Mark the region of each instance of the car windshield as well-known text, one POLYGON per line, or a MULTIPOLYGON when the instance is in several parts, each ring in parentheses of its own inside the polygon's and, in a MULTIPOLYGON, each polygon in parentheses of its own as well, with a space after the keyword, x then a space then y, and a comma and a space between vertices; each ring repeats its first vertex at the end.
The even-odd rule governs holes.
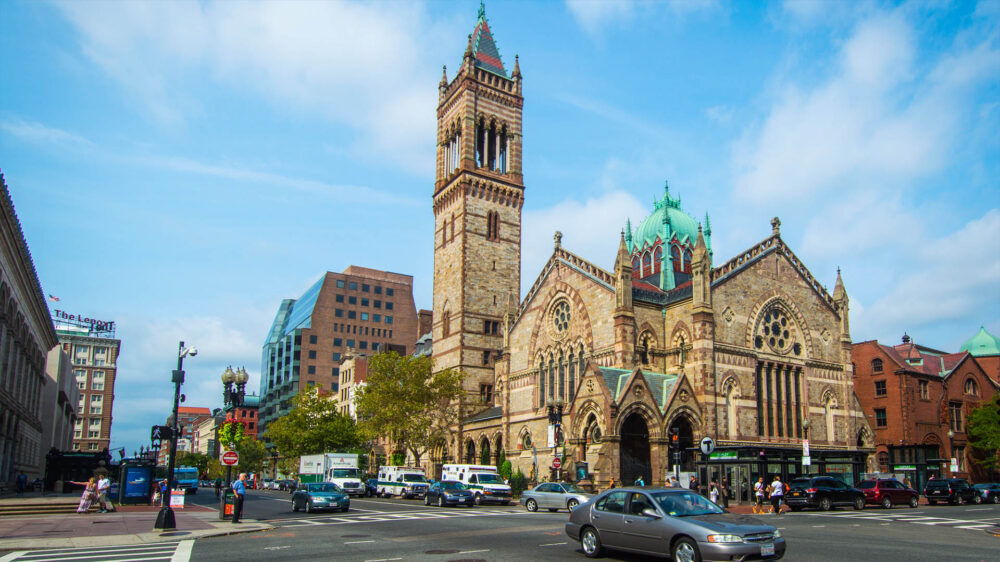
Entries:
POLYGON ((808 478, 799 478, 794 480, 790 484, 790 488, 797 489, 801 489, 808 488, 812 480, 808 478))
POLYGON ((448 481, 445 482, 441 482, 441 488, 447 490, 465 490, 466 486, 460 482, 448 481))
POLYGON ((496 474, 488 473, 479 473, 478 476, 478 480, 480 483, 495 484, 504 484, 503 480, 496 474))
POLYGON ((332 478, 359 478, 359 469, 355 468, 336 468, 332 470, 332 478))
POLYGON ((662 492, 653 494, 653 498, 664 512, 673 517, 682 517, 724 513, 724 510, 697 493, 691 492, 662 492))
POLYGON ((339 488, 336 484, 332 483, 319 483, 315 484, 309 484, 307 488, 308 492, 313 493, 329 493, 340 492, 339 488))
POLYGON ((873 481, 863 481, 857 485, 858 490, 859 489, 870 489, 875 487, 876 483, 873 481))
POLYGON ((416 474, 403 474, 403 482, 427 482, 426 478, 422 475, 416 474))
POLYGON ((979 484, 975 484, 973 487, 976 489, 980 489, 980 490, 984 489, 988 489, 991 485, 992 484, 985 483, 981 483, 979 484))
POLYGON ((564 483, 562 486, 567 492, 585 494, 589 492, 587 492, 578 486, 574 484, 570 483, 564 483))

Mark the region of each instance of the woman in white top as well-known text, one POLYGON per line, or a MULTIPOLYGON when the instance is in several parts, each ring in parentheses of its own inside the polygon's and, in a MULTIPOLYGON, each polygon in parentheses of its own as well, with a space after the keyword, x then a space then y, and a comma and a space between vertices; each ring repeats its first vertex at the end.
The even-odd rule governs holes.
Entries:
POLYGON ((770 495, 772 507, 772 512, 780 515, 781 509, 781 504, 784 493, 784 484, 780 481, 780 477, 776 475, 771 485, 771 493, 770 495))

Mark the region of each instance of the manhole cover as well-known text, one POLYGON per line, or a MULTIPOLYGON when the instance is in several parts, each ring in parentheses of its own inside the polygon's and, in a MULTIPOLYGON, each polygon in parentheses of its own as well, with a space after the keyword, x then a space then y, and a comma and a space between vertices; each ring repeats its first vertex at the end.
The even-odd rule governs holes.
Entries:
POLYGON ((439 555, 448 554, 454 554, 460 552, 459 550, 455 549, 436 549, 430 550, 425 551, 425 554, 439 555))
POLYGON ((371 535, 363 534, 345 534, 347 535, 342 535, 342 538, 366 538, 370 536, 371 535))

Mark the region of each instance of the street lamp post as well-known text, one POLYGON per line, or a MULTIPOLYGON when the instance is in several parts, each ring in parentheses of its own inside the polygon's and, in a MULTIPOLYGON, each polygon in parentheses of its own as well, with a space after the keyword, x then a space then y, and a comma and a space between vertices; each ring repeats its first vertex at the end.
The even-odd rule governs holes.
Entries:
MULTIPOLYGON (((221 376, 221 380, 224 388, 224 404, 227 410, 242 407, 244 403, 245 393, 245 386, 249 377, 244 367, 234 371, 230 365, 221 376)), ((232 467, 227 464, 227 488, 231 485, 232 481, 231 475, 232 471, 232 467)))
POLYGON ((173 407, 173 425, 171 433, 167 475, 167 484, 166 496, 163 500, 164 504, 160 511, 154 524, 154 529, 171 530, 176 529, 176 520, 175 515, 170 505, 170 495, 174 485, 174 472, 178 433, 178 413, 180 398, 180 386, 184 381, 183 360, 185 356, 195 357, 198 352, 194 347, 185 348, 183 340, 179 344, 177 369, 172 372, 172 381, 175 386, 175 391, 173 407))
MULTIPOLYGON (((563 416, 563 403, 561 399, 557 399, 554 403, 550 402, 547 406, 549 424, 554 427, 554 443, 553 452, 558 457, 558 448, 562 440, 561 423, 561 419, 563 416)), ((560 469, 556 469, 556 480, 560 480, 560 469)))
MULTIPOLYGON (((954 448, 954 438, 955 432, 950 428, 947 434, 949 441, 949 459, 955 459, 954 448)), ((951 477, 954 477, 954 472, 952 463, 949 460, 949 470, 948 472, 951 477)))

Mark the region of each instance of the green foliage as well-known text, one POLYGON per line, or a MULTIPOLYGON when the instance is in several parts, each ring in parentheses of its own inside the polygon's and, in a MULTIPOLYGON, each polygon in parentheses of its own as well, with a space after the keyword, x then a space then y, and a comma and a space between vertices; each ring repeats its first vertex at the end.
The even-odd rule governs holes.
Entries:
POLYGON ((519 497, 522 492, 526 490, 528 486, 528 482, 527 478, 519 468, 517 471, 509 480, 509 484, 511 488, 512 494, 515 497, 519 497))
POLYGON ((980 453, 983 458, 974 460, 985 469, 991 471, 1000 469, 1000 393, 996 393, 991 400, 970 412, 966 429, 966 433, 970 445, 980 453))
POLYGON ((218 432, 220 444, 227 450, 235 450, 238 446, 246 437, 244 424, 238 420, 230 419, 223 423, 218 432))
POLYGON ((510 480, 512 476, 511 472, 512 470, 512 463, 508 460, 503 460, 498 470, 499 475, 506 480, 510 480))
POLYGON ((218 478, 224 477, 225 471, 219 460, 212 458, 209 463, 207 469, 207 475, 209 479, 214 480, 218 478))
POLYGON ((213 459, 209 456, 204 454, 192 452, 178 452, 176 466, 196 467, 200 478, 208 474, 210 463, 213 459))
POLYGON ((395 447, 408 451, 419 464, 421 453, 449 435, 449 426, 458 421, 459 411, 457 401, 464 393, 461 373, 450 368, 432 375, 432 363, 429 357, 400 356, 393 352, 374 355, 369 359, 367 383, 358 391, 356 402, 360 426, 366 438, 372 440, 381 437, 387 438, 395 447))
POLYGON ((490 458, 489 449, 483 448, 480 452, 479 464, 484 465, 490 465, 490 458))
POLYGON ((278 460, 278 473, 287 477, 297 477, 300 464, 299 463, 299 457, 283 457, 278 460))
POLYGON ((238 472, 260 472, 263 467, 263 461, 268 457, 268 453, 263 443, 254 439, 246 439, 238 445, 236 450, 240 457, 237 466, 238 472))
POLYGON ((392 453, 391 458, 391 466, 401 466, 405 464, 406 456, 405 452, 401 451, 397 451, 392 453))
POLYGON ((356 452, 362 444, 357 426, 353 419, 340 413, 333 401, 319 392, 318 387, 293 398, 292 407, 288 414, 269 424, 263 439, 273 443, 281 456, 286 458, 299 457, 303 455, 331 452, 356 452))

